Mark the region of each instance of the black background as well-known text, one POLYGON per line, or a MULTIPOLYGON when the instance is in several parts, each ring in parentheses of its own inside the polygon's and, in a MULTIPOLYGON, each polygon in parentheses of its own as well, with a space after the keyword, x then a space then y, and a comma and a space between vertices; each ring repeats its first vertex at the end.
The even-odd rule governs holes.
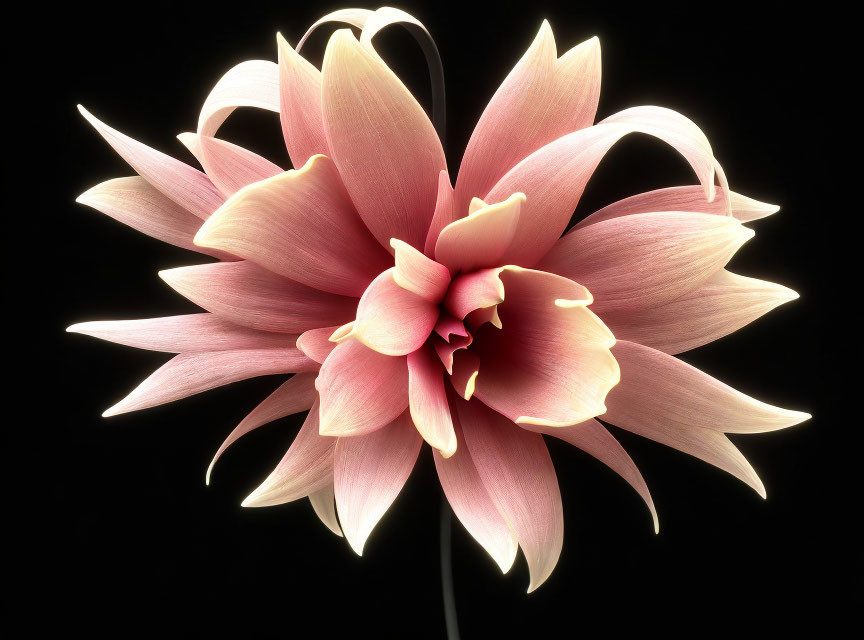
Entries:
MULTIPOLYGON (((444 637, 438 551, 440 492, 427 448, 399 498, 369 540, 363 559, 320 525, 306 500, 270 509, 241 509, 238 504, 276 464, 300 423, 295 417, 279 421, 239 441, 217 466, 212 487, 204 487, 204 470, 222 438, 280 381, 268 378, 244 382, 177 403, 110 419, 98 416, 167 358, 63 333, 66 325, 87 320, 167 315, 195 309, 156 278, 159 269, 201 262, 200 256, 153 241, 77 204, 74 197, 99 181, 132 173, 75 111, 78 102, 119 130, 186 161, 192 160, 174 136, 194 128, 203 98, 224 71, 244 59, 275 59, 275 31, 295 42, 312 20, 340 6, 324 3, 176 4, 56 7, 6 26, 7 70, 5 258, 7 349, 5 528, 17 538, 8 548, 14 609, 33 632, 51 625, 122 637, 155 623, 165 636, 275 633, 297 637, 444 637)), ((733 437, 764 479, 768 500, 711 466, 620 430, 614 431, 642 469, 660 513, 661 534, 654 536, 645 506, 623 481, 589 457, 550 441, 565 503, 565 548, 554 575, 540 590, 526 597, 527 569, 522 558, 505 577, 456 522, 453 533, 453 566, 462 637, 586 636, 589 628, 614 633, 633 627, 644 633, 778 630, 816 619, 826 629, 862 605, 860 533, 853 523, 861 500, 854 469, 862 421, 845 407, 858 401, 841 387, 858 379, 848 363, 861 358, 855 255, 840 246, 858 232, 857 180, 840 175, 839 147, 853 144, 855 110, 848 105, 846 59, 834 34, 844 18, 830 3, 801 14, 785 3, 493 3, 398 3, 423 21, 437 39, 447 75, 449 129, 446 142, 452 174, 476 119, 502 79, 531 42, 544 17, 550 20, 561 52, 596 33, 603 47, 603 87, 598 118, 643 103, 681 110, 705 130, 736 191, 783 206, 780 214, 753 224, 758 234, 733 258, 732 270, 789 285, 803 296, 736 334, 684 355, 684 359, 761 400, 814 413, 812 421, 780 433, 733 437)), ((631 135, 606 156, 577 211, 579 216, 633 192, 694 181, 685 163, 663 144, 631 135)), ((240 110, 228 122, 222 135, 289 167, 275 114, 240 110)), ((429 104, 424 61, 410 37, 396 27, 380 35, 378 48, 425 105, 429 104)), ((321 62, 326 29, 307 44, 313 62, 321 62)))

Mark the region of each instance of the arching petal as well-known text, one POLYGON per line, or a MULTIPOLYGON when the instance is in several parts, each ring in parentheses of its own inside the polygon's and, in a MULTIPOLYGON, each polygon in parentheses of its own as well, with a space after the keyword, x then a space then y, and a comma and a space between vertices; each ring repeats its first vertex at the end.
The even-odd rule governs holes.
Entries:
POLYGON ((374 277, 388 267, 390 259, 364 227, 342 186, 334 164, 325 156, 312 156, 302 170, 284 172, 272 178, 249 185, 232 196, 201 228, 195 238, 196 244, 224 250, 248 259, 274 272, 320 290, 342 295, 360 296, 374 277))
POLYGON ((321 26, 328 23, 338 23, 347 24, 362 29, 370 17, 374 15, 375 11, 365 9, 353 8, 348 8, 334 11, 324 16, 311 25, 297 44, 297 52, 301 49, 303 45, 313 32, 321 26))
POLYGON ((638 214, 616 218, 584 227, 564 236, 543 259, 537 268, 565 276, 585 285, 597 300, 592 308, 596 312, 652 308, 674 300, 696 288, 724 266, 741 246, 755 234, 732 217, 695 213, 669 212, 638 214))
POLYGON ((75 324, 67 328, 67 332, 84 334, 104 340, 138 348, 175 353, 287 347, 294 348, 297 335, 259 331, 228 322, 210 313, 198 313, 158 318, 127 320, 86 322, 75 324))
POLYGON ((639 310, 608 311, 602 314, 602 318, 617 339, 639 343, 670 354, 680 353, 711 342, 736 331, 782 304, 798 298, 797 293, 781 285, 735 274, 724 269, 717 272, 696 288, 666 304, 639 310))
POLYGON ((549 577, 559 558, 563 542, 563 513, 559 488, 554 468, 542 436, 522 429, 476 400, 464 402, 454 398, 466 444, 478 473, 498 510, 515 534, 528 562, 530 576, 529 593, 537 588, 549 577))
POLYGON ((335 508, 335 501, 334 486, 332 482, 325 487, 309 495, 309 499, 316 514, 325 526, 335 534, 341 537, 343 536, 338 520, 335 508))
POLYGON ((395 269, 393 273, 394 281, 403 288, 420 296, 429 301, 437 304, 444 296, 450 283, 450 273, 446 267, 427 257, 422 253, 410 245, 394 238, 390 241, 395 253, 395 269))
POLYGON ((199 116, 197 134, 213 137, 221 125, 237 107, 255 107, 279 113, 279 81, 278 66, 271 61, 251 60, 240 63, 233 67, 220 78, 206 99, 199 116))
POLYGON ((199 218, 205 219, 223 203, 224 198, 205 174, 184 163, 151 148, 113 129, 94 117, 79 104, 79 111, 97 131, 136 172, 165 196, 199 218))
POLYGON ((324 56, 322 94, 325 130, 334 161, 362 220, 383 246, 389 247, 390 238, 398 238, 419 249, 423 249, 435 206, 439 174, 446 164, 441 144, 428 117, 410 93, 370 46, 360 44, 349 30, 338 30, 331 38, 324 56))
POLYGON ((451 457, 456 450, 457 443, 444 384, 444 370, 429 343, 407 356, 407 362, 409 377, 409 405, 410 415, 416 428, 425 441, 445 457, 451 457))
POLYGON ((177 355, 152 374, 122 400, 104 412, 104 417, 140 410, 171 402, 221 386, 258 376, 317 370, 318 365, 295 348, 272 348, 184 353, 177 355))
POLYGON ((187 132, 177 136, 203 166, 207 166, 207 175, 216 187, 227 197, 232 195, 246 185, 263 180, 283 172, 279 166, 256 154, 239 146, 220 139, 187 132))
POLYGON ((349 340, 337 346, 322 365, 316 384, 321 400, 320 413, 320 431, 322 435, 341 436, 353 436, 367 434, 383 427, 405 411, 408 406, 408 375, 406 358, 385 356, 364 346, 355 340, 349 340))
POLYGON ((422 441, 406 412, 382 428, 368 435, 337 439, 334 463, 335 494, 337 510, 346 539, 357 554, 361 555, 368 536, 398 495, 409 476, 418 456, 422 441))
POLYGON ((323 326, 337 326, 354 318, 357 300, 320 291, 274 274, 248 261, 239 261, 180 267, 159 272, 159 276, 176 291, 204 309, 230 322, 255 329, 291 333, 298 333, 323 326))
POLYGON ((264 507, 287 503, 310 495, 326 487, 333 482, 334 473, 334 452, 336 445, 336 439, 319 435, 318 414, 318 402, 314 403, 299 432, 286 453, 273 472, 241 504, 245 507, 264 507))
POLYGON ((217 451, 208 467, 205 477, 205 482, 209 486, 212 471, 217 461, 226 450, 241 437, 261 426, 286 416, 309 410, 317 400, 317 393, 313 384, 318 373, 309 372, 295 374, 280 386, 245 417, 226 438, 217 451))
POLYGON ((337 345, 329 339, 338 328, 334 326, 314 329, 305 332, 297 338, 296 345, 303 353, 316 362, 323 363, 337 345))

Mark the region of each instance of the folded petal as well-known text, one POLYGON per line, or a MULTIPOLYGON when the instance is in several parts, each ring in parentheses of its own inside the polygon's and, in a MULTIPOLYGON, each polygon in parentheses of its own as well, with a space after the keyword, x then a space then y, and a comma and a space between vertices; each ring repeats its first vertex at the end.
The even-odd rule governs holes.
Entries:
MULTIPOLYGON (((719 215, 727 215, 727 200, 720 188, 720 196, 711 201, 707 199, 703 188, 698 185, 665 188, 635 195, 613 203, 588 216, 572 228, 569 232, 601 221, 626 215, 668 211, 677 211, 703 213, 719 215)), ((747 222, 765 217, 778 211, 780 207, 760 202, 734 192, 729 192, 733 217, 742 222, 747 222)))
POLYGON ((224 259, 232 259, 229 254, 196 246, 193 242, 194 236, 201 224, 201 219, 191 213, 166 196, 140 176, 113 179, 96 185, 78 197, 76 202, 86 205, 146 235, 176 246, 224 259))
POLYGON ((480 359, 482 369, 476 381, 475 396, 492 408, 515 422, 559 427, 576 424, 603 413, 605 395, 619 380, 618 366, 609 350, 616 340, 599 318, 585 307, 592 300, 585 288, 560 276, 508 266, 499 270, 505 300, 498 308, 503 329, 487 324, 477 330, 471 349, 480 359))
POLYGON ((394 276, 397 269, 391 268, 378 276, 361 297, 353 327, 343 339, 353 338, 379 353, 390 356, 403 356, 420 348, 429 336, 438 318, 438 305, 397 285, 394 276))
POLYGON ((465 336, 455 335, 451 335, 448 340, 444 340, 433 338, 432 343, 434 349, 448 374, 453 374, 454 354, 460 350, 467 349, 473 341, 473 336, 469 334, 465 336))
POLYGON ((308 330, 302 334, 297 338, 296 345, 303 353, 316 362, 323 363, 327 357, 337 345, 329 339, 338 328, 334 326, 308 330))
POLYGON ((502 266, 502 259, 513 239, 518 224, 521 206, 525 199, 524 194, 517 193, 512 195, 505 201, 480 208, 467 217, 452 222, 440 232, 435 248, 436 260, 447 267, 452 273, 476 271, 478 269, 502 266))
POLYGON ((476 399, 469 402, 454 399, 467 447, 478 473, 498 510, 515 534, 528 562, 530 577, 528 592, 535 590, 549 577, 559 558, 563 542, 563 512, 557 478, 548 451, 541 435, 521 429, 502 416, 489 409, 476 399))
POLYGON ((484 111, 470 139, 459 171, 456 192, 457 205, 462 209, 472 196, 484 196, 501 177, 524 158, 543 146, 564 135, 592 125, 597 108, 601 77, 599 40, 593 38, 572 49, 558 60, 554 37, 549 23, 544 20, 539 32, 529 49, 501 85, 484 111))
POLYGON ((313 494, 325 488, 333 482, 334 474, 334 452, 336 445, 336 439, 319 435, 318 414, 318 402, 314 403, 299 432, 286 453, 273 472, 241 504, 245 507, 264 507, 287 503, 313 494))
POLYGON ((422 441, 406 412, 373 433, 357 437, 337 438, 334 465, 335 494, 337 511, 346 539, 357 554, 361 555, 368 536, 398 495, 409 476, 417 459, 422 441))
POLYGON ((725 179, 703 134, 690 120, 672 111, 655 107, 643 107, 627 110, 609 118, 602 123, 564 136, 544 146, 523 160, 499 180, 485 196, 477 194, 488 202, 500 201, 516 191, 526 195, 514 241, 505 256, 505 262, 531 267, 550 249, 566 228, 588 180, 608 150, 620 139, 629 133, 640 132, 657 137, 673 147, 687 159, 702 184, 707 200, 713 200, 715 195, 714 178, 716 173, 725 188, 725 179))
POLYGON ((450 273, 446 267, 431 259, 410 245, 394 238, 390 242, 395 254, 395 269, 393 273, 394 281, 403 288, 418 295, 427 300, 436 304, 443 298, 450 283, 450 273))
POLYGON ((445 457, 451 457, 456 450, 457 443, 445 389, 443 368, 431 346, 427 344, 407 356, 407 362, 409 377, 409 405, 410 415, 416 428, 425 441, 445 457))
POLYGON ((635 310, 609 311, 602 314, 602 318, 617 339, 638 343, 671 354, 680 353, 711 342, 736 331, 782 304, 798 298, 797 293, 781 285, 735 274, 724 269, 717 272, 696 288, 678 298, 659 306, 635 310))
POLYGON ((233 67, 220 78, 206 99, 199 116, 197 134, 213 137, 220 126, 237 107, 255 107, 279 113, 279 79, 278 66, 271 61, 251 60, 240 63, 233 67))
POLYGON ((334 486, 332 482, 325 487, 309 495, 309 499, 316 514, 325 526, 335 534, 341 537, 343 536, 338 520, 335 508, 335 501, 334 486))
POLYGON ((592 292, 596 300, 592 308, 596 312, 652 308, 667 303, 695 289, 724 266, 742 244, 755 234, 732 217, 695 213, 668 212, 629 215, 599 222, 566 234, 543 259, 538 268, 565 276, 583 284, 592 292))
POLYGON ((269 178, 283 172, 279 166, 256 154, 239 146, 220 139, 187 132, 176 136, 207 169, 207 175, 216 187, 227 197, 232 195, 246 185, 269 178))
POLYGON ((159 276, 176 291, 204 309, 230 322, 255 329, 289 333, 299 333, 314 328, 339 325, 353 318, 357 303, 356 299, 330 294, 276 275, 248 261, 239 261, 196 265, 160 271, 159 276))
POLYGON ((206 472, 205 481, 209 486, 212 471, 217 461, 225 451, 229 447, 241 437, 261 426, 286 416, 309 410, 317 400, 317 393, 313 384, 318 373, 309 372, 295 374, 280 386, 245 417, 228 436, 216 452, 206 472))
POLYGON ((322 435, 341 436, 351 436, 367 434, 380 428, 392 421, 408 408, 408 371, 405 357, 386 356, 366 347, 355 340, 349 340, 338 345, 327 358, 321 368, 316 384, 321 399, 320 410, 320 431, 322 435))
POLYGON ((138 348, 175 353, 240 349, 259 349, 285 347, 294 348, 297 335, 259 331, 228 322, 210 313, 198 313, 159 318, 78 323, 67 328, 67 332, 84 334, 104 340, 138 348))
POLYGON ((501 268, 494 269, 484 269, 469 273, 459 275, 452 282, 443 303, 447 311, 454 317, 462 321, 468 314, 476 310, 487 308, 500 304, 504 299, 504 289, 500 278, 501 268))
POLYGON ((343 295, 360 296, 374 277, 390 265, 389 256, 375 241, 356 214, 331 159, 318 155, 312 157, 301 170, 285 172, 266 180, 249 185, 236 193, 202 226, 195 238, 196 244, 224 250, 248 259, 274 272, 320 290, 343 295))
POLYGON ((171 402, 218 387, 257 376, 296 372, 315 371, 319 366, 295 348, 286 348, 252 349, 206 352, 183 353, 174 357, 145 380, 126 397, 103 413, 104 417, 135 411, 171 402))
POLYGON ((633 487, 646 503, 652 516, 655 532, 659 533, 659 522, 654 504, 647 486, 638 468, 624 449, 611 433, 596 420, 592 419, 582 423, 566 427, 548 427, 532 425, 523 425, 527 430, 557 437, 582 450, 612 469, 633 487))
POLYGON ((79 110, 95 129, 136 172, 165 196, 199 218, 205 219, 224 202, 224 198, 205 174, 184 163, 142 144, 104 124, 79 105, 79 110))
POLYGON ((505 574, 514 562, 518 547, 516 537, 499 511, 482 481, 470 453, 465 445, 461 427, 458 420, 458 416, 454 410, 453 422, 457 443, 456 452, 447 459, 437 450, 432 451, 440 483, 449 503, 457 517, 470 534, 492 557, 505 574))
POLYGON ((441 230, 452 222, 461 217, 461 213, 457 211, 454 200, 454 191, 451 185, 448 172, 445 168, 439 174, 435 207, 432 220, 426 237, 424 253, 428 256, 433 256, 437 240, 441 230))
POLYGON ((451 354, 452 359, 450 380, 451 384, 458 395, 466 400, 470 400, 475 391, 476 381, 479 374, 480 364, 480 360, 476 353, 464 350, 460 350, 451 354))
POLYGON ((323 63, 322 98, 325 130, 333 158, 353 202, 366 225, 383 246, 389 247, 390 238, 396 238, 423 250, 436 201, 439 174, 446 164, 440 141, 428 117, 407 89, 370 46, 359 43, 349 30, 338 30, 328 44, 323 63))

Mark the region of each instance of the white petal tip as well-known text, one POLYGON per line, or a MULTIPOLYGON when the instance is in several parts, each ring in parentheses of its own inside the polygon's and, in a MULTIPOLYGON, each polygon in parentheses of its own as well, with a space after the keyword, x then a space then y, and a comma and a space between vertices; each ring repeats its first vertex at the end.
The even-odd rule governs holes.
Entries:
POLYGON ((105 410, 100 416, 105 418, 114 416, 123 413, 124 411, 120 404, 117 404, 105 410))

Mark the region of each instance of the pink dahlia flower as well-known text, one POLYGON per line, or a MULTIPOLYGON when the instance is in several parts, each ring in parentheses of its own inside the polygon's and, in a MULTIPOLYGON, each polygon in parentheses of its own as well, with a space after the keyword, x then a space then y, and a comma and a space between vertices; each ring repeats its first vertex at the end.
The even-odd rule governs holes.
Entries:
POLYGON ((159 273, 171 287, 205 312, 155 319, 82 323, 68 330, 141 348, 177 354, 103 415, 141 410, 254 376, 295 373, 230 432, 207 471, 237 438, 277 418, 309 410, 305 422, 278 466, 242 504, 263 507, 308 497, 323 522, 361 554, 366 539, 401 490, 425 441, 431 447, 441 484, 456 516, 506 573, 521 546, 530 570, 530 592, 550 576, 563 546, 562 506, 556 475, 543 435, 560 438, 592 455, 624 478, 644 499, 658 528, 654 504, 640 472, 613 435, 596 418, 695 456, 731 473, 765 496, 760 478, 724 433, 754 433, 786 428, 809 416, 756 401, 674 357, 728 334, 798 295, 782 286, 731 273, 723 267, 753 233, 746 224, 778 209, 732 192, 704 134, 690 120, 671 110, 650 106, 627 109, 595 123, 600 84, 600 47, 596 37, 559 55, 548 22, 492 98, 471 136, 453 187, 438 134, 421 106, 375 51, 371 39, 383 26, 400 21, 422 30, 417 20, 395 9, 339 11, 316 24, 339 19, 361 29, 359 41, 348 28, 331 35, 320 71, 278 35, 278 62, 246 61, 227 72, 205 100, 196 132, 178 136, 203 166, 202 172, 133 140, 81 110, 85 117, 139 175, 109 180, 82 194, 81 202, 158 239, 219 259, 159 273), (594 170, 612 145, 632 131, 654 136, 677 150, 691 166, 699 184, 661 189, 615 202, 567 229, 574 210, 594 170), (214 136, 230 113, 240 105, 278 111, 293 171, 214 136))

